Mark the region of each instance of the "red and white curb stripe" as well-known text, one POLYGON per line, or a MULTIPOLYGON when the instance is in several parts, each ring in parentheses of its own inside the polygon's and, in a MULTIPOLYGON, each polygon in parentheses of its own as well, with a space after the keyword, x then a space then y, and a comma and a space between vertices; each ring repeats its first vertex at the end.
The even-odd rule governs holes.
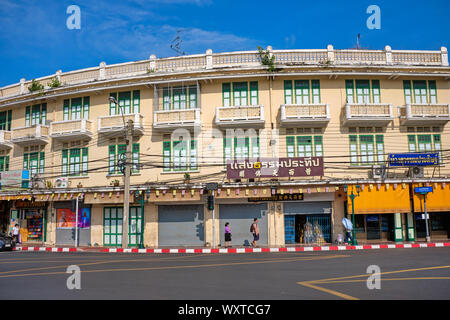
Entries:
POLYGON ((189 249, 182 248, 174 249, 142 249, 130 248, 126 249, 118 248, 105 248, 97 250, 90 249, 70 248, 33 247, 16 247, 15 251, 32 252, 91 252, 114 253, 154 253, 158 254, 165 253, 203 253, 253 253, 276 252, 292 252, 325 251, 365 250, 378 249, 412 248, 448 247, 450 247, 450 243, 418 243, 416 244, 391 244, 369 245, 359 245, 355 246, 351 245, 331 246, 292 247, 270 248, 227 248, 205 249, 207 248, 189 249))

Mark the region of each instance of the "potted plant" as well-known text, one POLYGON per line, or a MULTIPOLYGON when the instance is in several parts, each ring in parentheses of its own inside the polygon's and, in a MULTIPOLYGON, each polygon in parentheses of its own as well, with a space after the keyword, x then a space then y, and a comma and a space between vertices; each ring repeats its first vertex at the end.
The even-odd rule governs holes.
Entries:
POLYGON ((185 184, 189 184, 190 182, 190 175, 189 173, 185 173, 184 176, 184 182, 185 184))
POLYGON ((110 185, 115 186, 113 187, 118 187, 120 182, 118 182, 120 181, 116 179, 112 181, 111 181, 110 185))

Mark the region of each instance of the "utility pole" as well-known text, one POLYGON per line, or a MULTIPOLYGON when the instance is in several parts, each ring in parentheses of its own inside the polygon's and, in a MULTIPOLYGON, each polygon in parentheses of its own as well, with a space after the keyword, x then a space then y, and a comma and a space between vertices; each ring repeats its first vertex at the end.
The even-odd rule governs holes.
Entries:
POLYGON ((125 172, 124 179, 124 203, 123 210, 122 233, 122 247, 127 249, 128 245, 128 219, 129 211, 130 189, 130 180, 132 157, 132 143, 133 120, 129 119, 127 123, 126 138, 125 137, 126 145, 125 172))

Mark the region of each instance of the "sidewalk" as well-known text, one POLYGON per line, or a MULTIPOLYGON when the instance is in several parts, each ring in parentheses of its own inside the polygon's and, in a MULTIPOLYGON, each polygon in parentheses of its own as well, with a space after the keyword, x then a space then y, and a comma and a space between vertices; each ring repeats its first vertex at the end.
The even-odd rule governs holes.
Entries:
POLYGON ((124 249, 122 248, 98 247, 84 247, 64 246, 32 246, 22 245, 15 248, 16 251, 39 252, 72 252, 125 253, 250 253, 273 252, 294 252, 317 251, 332 251, 355 250, 389 249, 404 248, 419 248, 442 247, 450 247, 450 239, 445 241, 433 242, 428 243, 424 242, 415 242, 393 243, 394 242, 385 243, 353 245, 337 245, 333 244, 319 245, 310 244, 308 245, 296 245, 280 247, 273 247, 265 246, 256 248, 239 246, 228 248, 223 248, 219 247, 215 248, 199 247, 192 246, 187 247, 143 248, 145 249, 131 248, 124 249))

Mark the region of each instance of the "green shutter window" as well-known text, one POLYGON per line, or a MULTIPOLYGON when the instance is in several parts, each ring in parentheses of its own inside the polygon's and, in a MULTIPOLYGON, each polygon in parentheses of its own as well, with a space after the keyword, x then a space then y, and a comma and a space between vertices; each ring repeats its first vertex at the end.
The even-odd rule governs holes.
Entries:
POLYGON ((233 90, 234 106, 247 106, 248 104, 247 98, 248 92, 248 83, 246 82, 235 82, 237 83, 233 83, 233 90))
POLYGON ((111 208, 106 207, 104 210, 104 221, 103 230, 104 228, 103 237, 103 243, 107 246, 121 246, 122 242, 122 237, 123 211, 123 207, 109 207, 111 208))
POLYGON ((357 165, 358 163, 358 155, 357 136, 355 135, 351 135, 349 136, 350 150, 350 159, 351 165, 357 165))
POLYGON ((231 87, 230 83, 223 83, 222 86, 223 104, 224 107, 228 107, 231 106, 231 87))
POLYGON ((230 138, 225 138, 223 139, 224 151, 224 163, 226 167, 226 165, 228 160, 232 160, 233 159, 232 148, 232 139, 230 138))
POLYGON ((370 102, 370 85, 369 80, 356 80, 356 99, 358 104, 369 104, 370 102))
POLYGON ((190 109, 194 109, 197 108, 197 86, 190 86, 189 89, 189 107, 190 109))
POLYGON ((25 153, 23 157, 23 170, 29 170, 29 154, 27 153, 25 153))
POLYGON ((70 101, 69 99, 65 99, 63 105, 63 120, 65 121, 69 120, 69 113, 70 105, 70 101))
POLYGON ((379 164, 384 164, 385 160, 384 153, 384 136, 382 135, 376 135, 376 144, 377 156, 377 160, 379 164))
POLYGON ((171 92, 170 87, 166 87, 164 88, 163 89, 163 110, 170 110, 171 108, 171 92))
POLYGON ((8 110, 7 115, 7 129, 5 130, 11 131, 12 117, 12 110, 8 110))
POLYGON ((309 81, 307 80, 295 80, 295 94, 296 104, 309 104, 309 81))
POLYGON ((186 93, 186 87, 176 87, 178 88, 173 88, 173 109, 175 110, 179 110, 179 109, 183 110, 186 109, 187 103, 186 98, 187 100, 186 93))
POLYGON ((42 174, 44 173, 45 165, 45 152, 40 152, 39 155, 39 173, 42 174))
POLYGON ((412 96, 411 85, 411 81, 409 80, 404 80, 403 82, 404 90, 405 100, 405 104, 412 104, 412 96))
MULTIPOLYGON (((110 102, 110 115, 116 115, 117 113, 117 108, 116 103, 115 103, 111 101, 110 102)), ((110 97, 113 97, 116 101, 117 99, 117 93, 110 93, 110 97)))
POLYGON ((258 82, 250 82, 250 105, 258 105, 259 101, 258 96, 258 82))
POLYGON ((378 80, 372 80, 372 91, 373 103, 379 104, 381 103, 380 92, 380 81, 378 80))
POLYGON ((9 156, 6 156, 5 159, 5 171, 9 171, 9 156))
POLYGON ((116 146, 114 145, 110 145, 109 148, 109 171, 108 169, 109 174, 113 174, 115 173, 116 161, 116 146))
POLYGON ((284 83, 284 90, 285 100, 285 104, 293 104, 292 84, 292 81, 290 80, 285 80, 284 83))
POLYGON ((354 102, 355 104, 354 91, 354 85, 353 80, 347 80, 345 81, 346 87, 347 103, 353 104, 354 102))
POLYGON ((7 113, 5 110, 4 112, 0 112, 0 130, 8 130, 7 127, 8 127, 7 118, 7 113))
POLYGON ((133 166, 132 171, 136 173, 139 172, 139 166, 140 146, 138 143, 134 143, 132 146, 132 160, 133 166))
POLYGON ((39 153, 32 153, 30 154, 29 155, 29 163, 30 177, 38 173, 38 169, 39 159, 38 160, 39 153))
POLYGON ((409 152, 416 152, 416 139, 415 135, 408 135, 408 148, 409 152))
POLYGON ((79 148, 69 149, 69 175, 72 176, 78 176, 80 173, 80 167, 81 157, 80 150, 79 148))
POLYGON ((0 172, 6 171, 5 170, 5 158, 6 157, 2 156, 0 158, 0 172))
POLYGON ((361 164, 373 164, 374 162, 374 141, 373 136, 369 135, 360 135, 360 152, 361 164))
POLYGON ((170 141, 167 141, 163 142, 163 170, 166 171, 170 171, 171 167, 171 145, 170 141))
POLYGON ((316 136, 315 135, 314 140, 315 156, 318 157, 322 157, 323 155, 323 137, 321 136, 316 136))
POLYGON ((193 170, 197 170, 197 144, 195 140, 191 140, 190 145, 190 169, 193 170))
POLYGON ((252 137, 251 141, 252 155, 253 158, 259 158, 260 154, 260 148, 259 141, 259 137, 252 137))
POLYGON ((441 148, 442 150, 441 143, 441 136, 439 135, 433 135, 434 149, 434 151, 438 152, 439 156, 439 163, 442 164, 442 155, 441 148))
POLYGON ((234 147, 235 157, 237 159, 248 159, 249 157, 249 139, 248 137, 242 138, 234 138, 234 143, 235 143, 234 147))
POLYGON ((297 136, 297 153, 298 157, 311 157, 313 152, 312 147, 312 136, 297 136))
POLYGON ((82 109, 82 98, 75 98, 71 100, 71 120, 79 120, 81 119, 82 109))
POLYGON ((62 175, 64 176, 68 175, 68 151, 67 149, 63 149, 62 152, 62 175))
POLYGON ((89 119, 89 113, 90 101, 90 97, 88 96, 83 98, 83 119, 89 119))
POLYGON ((311 80, 311 88, 312 103, 314 104, 318 104, 321 102, 320 95, 320 80, 311 80))
POLYGON ((425 80, 415 80, 413 81, 414 99, 416 104, 427 104, 428 100, 427 99, 427 85, 425 80))
POLYGON ((173 144, 173 166, 175 171, 183 171, 187 170, 187 145, 186 141, 174 141, 173 144))
POLYGON ((437 104, 437 94, 436 85, 436 81, 432 80, 430 80, 429 82, 428 80, 429 88, 430 100, 430 104, 437 104))
POLYGON ((84 147, 83 149, 82 147, 82 173, 83 175, 87 175, 88 173, 88 147, 84 147))
POLYGON ((31 124, 32 126, 40 123, 40 111, 41 109, 39 104, 37 105, 33 105, 32 107, 31 124))
POLYGON ((426 151, 424 152, 432 151, 432 146, 431 135, 417 135, 418 151, 421 152, 426 151))
POLYGON ((130 91, 128 92, 120 92, 119 94, 119 98, 118 102, 119 104, 119 108, 118 113, 121 114, 130 114, 131 112, 131 93, 130 91))
POLYGON ((136 114, 140 112, 140 90, 136 90, 134 91, 133 92, 133 104, 132 113, 136 114))
POLYGON ((47 103, 43 103, 41 106, 41 117, 40 122, 42 125, 46 125, 47 119, 47 103))
POLYGON ((287 136, 286 139, 287 157, 295 157, 295 137, 293 136, 287 136))
POLYGON ((25 125, 26 127, 30 126, 30 117, 31 113, 30 110, 30 106, 27 106, 26 109, 25 121, 25 125))

